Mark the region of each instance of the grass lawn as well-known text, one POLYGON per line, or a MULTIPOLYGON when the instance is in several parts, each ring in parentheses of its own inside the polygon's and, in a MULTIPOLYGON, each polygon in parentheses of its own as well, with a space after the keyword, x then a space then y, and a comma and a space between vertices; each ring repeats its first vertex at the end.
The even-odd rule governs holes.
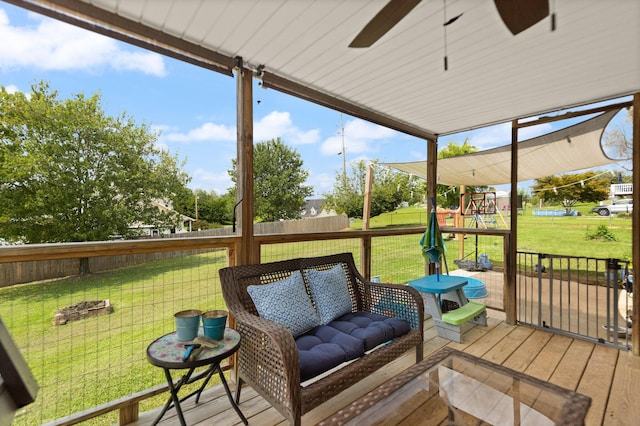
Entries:
MULTIPOLYGON (((629 216, 624 217, 615 215, 610 217, 602 217, 589 212, 593 204, 578 204, 573 209, 580 212, 582 216, 564 216, 560 217, 546 216, 534 216, 532 207, 518 217, 518 232, 517 239, 518 251, 525 251, 576 256, 631 259, 631 236, 632 222, 629 216), (616 241, 599 240, 586 238, 589 234, 594 234, 601 225, 606 226, 611 234, 615 237, 616 241)), ((381 228, 391 226, 426 226, 428 216, 423 207, 410 207, 371 218, 370 228, 381 228)), ((351 229, 361 229, 363 221, 359 219, 352 222, 351 229)), ((503 217, 504 221, 509 224, 509 215, 503 217)), ((496 222, 502 225, 502 220, 496 216, 496 222)))
MULTIPOLYGON (((0 289, 0 315, 25 355, 41 388, 37 401, 15 420, 17 425, 31 425, 54 419, 164 383, 163 370, 150 366, 145 359, 145 348, 152 340, 174 329, 172 314, 183 309, 225 309, 219 286, 218 269, 227 265, 224 250, 207 253, 148 263, 111 272, 10 287, 0 289), (61 326, 53 326, 51 321, 56 309, 79 301, 109 298, 115 310, 112 315, 91 318, 61 326)), ((597 216, 587 213, 581 216, 561 217, 533 216, 530 209, 518 218, 518 250, 565 255, 627 259, 631 257, 631 218, 597 216), (603 224, 616 241, 588 239, 603 224)), ((417 235, 373 238, 373 275, 380 275, 383 281, 403 283, 422 275, 424 270, 417 235), (385 259, 382 265, 374 259, 385 259)), ((356 239, 267 245, 262 248, 263 261, 272 261, 301 255, 310 256, 350 251, 359 263, 360 241, 356 239)), ((370 227, 425 226, 428 217, 424 208, 412 207, 372 218, 370 227)), ((481 237, 483 250, 489 252, 494 265, 502 262, 501 238, 481 237)), ((457 240, 447 241, 449 268, 455 268, 453 261, 458 258, 457 240)), ((161 405, 167 396, 163 395, 142 403, 141 411, 161 405)), ((117 420, 117 413, 93 420, 87 424, 114 424, 117 420)), ((465 243, 465 254, 474 249, 473 237, 469 236, 465 243)), ((361 221, 355 220, 351 228, 361 229, 361 221)), ((578 206, 579 210, 589 210, 591 206, 578 206)))
MULTIPOLYGON (((16 417, 15 424, 34 425, 80 411, 165 382, 163 371, 152 366, 145 361, 146 346, 159 336, 174 330, 173 312, 193 307, 204 310, 224 309, 225 305, 217 285, 208 285, 211 275, 226 264, 226 251, 208 253, 155 262, 105 273, 0 289, 0 314, 26 358, 40 386, 37 402, 28 407, 24 415, 16 417), (109 299, 114 308, 113 314, 71 322, 61 326, 53 326, 52 319, 57 308, 71 305, 83 300, 109 299)), ((112 424, 117 421, 117 411, 111 415, 94 420, 88 424, 112 424)), ((143 409, 161 405, 163 397, 143 402, 143 409)))

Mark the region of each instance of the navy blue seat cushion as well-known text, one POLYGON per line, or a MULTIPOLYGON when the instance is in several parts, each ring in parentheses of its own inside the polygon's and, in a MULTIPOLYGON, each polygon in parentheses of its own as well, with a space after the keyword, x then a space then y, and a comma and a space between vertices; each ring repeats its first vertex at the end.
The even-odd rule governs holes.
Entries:
POLYGON ((354 312, 343 315, 327 325, 337 329, 344 333, 364 341, 364 350, 367 351, 374 348, 380 344, 401 336, 410 331, 410 325, 408 321, 368 312, 354 312))
POLYGON ((359 339, 344 333, 330 326, 319 326, 314 328, 305 334, 300 336, 295 339, 299 354, 301 381, 307 380, 333 368, 343 363, 357 358, 363 356, 365 351, 363 341, 359 339))

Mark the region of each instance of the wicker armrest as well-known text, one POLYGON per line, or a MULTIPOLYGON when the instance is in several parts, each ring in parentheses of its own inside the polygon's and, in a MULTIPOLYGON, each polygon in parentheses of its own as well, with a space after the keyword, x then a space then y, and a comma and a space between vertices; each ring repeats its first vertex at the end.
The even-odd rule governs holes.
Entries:
POLYGON ((243 311, 234 316, 236 323, 236 328, 243 337, 239 352, 238 363, 240 374, 244 379, 249 381, 258 392, 274 406, 282 406, 287 412, 293 408, 286 405, 287 401, 299 399, 300 387, 300 370, 298 354, 294 339, 290 332, 284 326, 243 311), (272 395, 282 395, 278 400, 268 397, 272 395))
MULTIPOLYGON (((252 345, 257 351, 250 359, 255 360, 264 357, 269 359, 269 364, 285 365, 290 364, 294 364, 298 383, 299 385, 299 360, 297 354, 297 350, 293 336, 284 326, 252 314, 244 312, 235 316, 237 327, 244 334, 251 335, 251 338, 244 338, 240 346, 248 348, 252 345)), ((271 369, 273 366, 264 364, 260 367, 271 369)), ((276 370, 282 367, 275 367, 276 370)))
POLYGON ((411 287, 404 285, 370 283, 368 292, 372 295, 371 300, 371 311, 402 319, 409 321, 412 329, 422 329, 424 320, 424 303, 422 297, 417 290, 411 287))
POLYGON ((377 283, 366 280, 361 276, 356 276, 356 281, 361 289, 360 293, 362 298, 362 309, 371 312, 407 320, 411 325, 411 329, 422 329, 424 318, 424 305, 422 297, 418 291, 410 286, 386 283, 377 283))

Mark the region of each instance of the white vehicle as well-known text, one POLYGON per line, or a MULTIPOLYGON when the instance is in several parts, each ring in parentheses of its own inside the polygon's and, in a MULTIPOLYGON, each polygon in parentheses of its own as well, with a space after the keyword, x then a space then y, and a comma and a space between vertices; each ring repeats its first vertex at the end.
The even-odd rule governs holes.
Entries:
POLYGON ((633 199, 619 199, 614 201, 609 205, 602 205, 594 207, 591 211, 600 215, 601 216, 608 216, 612 214, 623 213, 627 213, 631 214, 633 210, 633 199))

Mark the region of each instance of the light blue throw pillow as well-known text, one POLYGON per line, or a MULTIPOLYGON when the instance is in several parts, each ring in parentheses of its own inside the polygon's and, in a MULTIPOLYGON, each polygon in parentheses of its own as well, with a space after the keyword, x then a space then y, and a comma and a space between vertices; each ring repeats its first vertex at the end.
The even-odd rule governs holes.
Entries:
POLYGON ((248 286, 247 290, 255 305, 260 316, 266 319, 282 325, 295 337, 319 325, 320 321, 317 313, 307 293, 300 271, 294 271, 288 278, 268 284, 248 286))
POLYGON ((308 269, 304 271, 309 283, 311 295, 315 303, 316 308, 319 315, 321 324, 325 325, 345 314, 352 312, 352 304, 348 288, 346 277, 342 265, 338 264, 333 268, 327 271, 319 271, 312 269, 308 269))

